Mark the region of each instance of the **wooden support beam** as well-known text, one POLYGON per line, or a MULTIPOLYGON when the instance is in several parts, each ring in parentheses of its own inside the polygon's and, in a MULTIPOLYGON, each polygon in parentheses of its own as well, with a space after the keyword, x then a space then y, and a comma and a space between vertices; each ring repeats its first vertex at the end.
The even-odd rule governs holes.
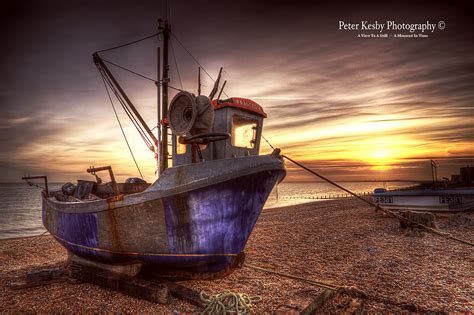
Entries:
POLYGON ((45 280, 29 282, 24 280, 13 282, 8 286, 13 290, 17 290, 31 288, 41 286, 49 285, 55 283, 67 281, 67 280, 66 276, 65 278, 54 279, 50 280, 45 280))
POLYGON ((162 282, 167 286, 169 290, 171 295, 176 298, 179 299, 186 301, 196 306, 204 308, 207 305, 201 300, 200 295, 200 293, 194 290, 181 285, 174 282, 166 281, 162 282))
POLYGON ((159 283, 135 277, 130 278, 126 278, 114 273, 106 271, 100 271, 84 268, 70 267, 70 277, 86 282, 98 285, 102 287, 108 288, 133 297, 146 300, 154 303, 169 304, 170 300, 168 287, 162 283, 159 283))
POLYGON ((334 296, 335 292, 334 290, 325 289, 316 296, 295 297, 277 309, 274 314, 277 315, 289 314, 294 315, 307 315, 312 314, 323 305, 329 299, 334 296))
POLYGON ((67 272, 62 268, 52 268, 50 269, 32 270, 26 274, 25 278, 18 281, 12 282, 9 286, 11 289, 16 290, 29 288, 47 285, 58 282, 67 281, 67 272))

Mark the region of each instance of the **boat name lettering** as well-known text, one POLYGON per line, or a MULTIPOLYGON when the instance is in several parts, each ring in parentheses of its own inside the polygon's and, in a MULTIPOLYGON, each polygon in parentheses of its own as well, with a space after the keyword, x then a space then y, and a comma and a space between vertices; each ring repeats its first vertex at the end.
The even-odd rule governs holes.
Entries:
POLYGON ((460 196, 440 196, 439 199, 440 204, 461 204, 462 202, 462 197, 460 196))
POLYGON ((260 110, 260 108, 254 104, 250 102, 240 99, 238 99, 237 98, 236 103, 241 105, 250 107, 251 108, 256 110, 260 110))
POLYGON ((393 197, 391 196, 374 196, 374 202, 376 203, 385 204, 389 203, 393 203, 393 197))

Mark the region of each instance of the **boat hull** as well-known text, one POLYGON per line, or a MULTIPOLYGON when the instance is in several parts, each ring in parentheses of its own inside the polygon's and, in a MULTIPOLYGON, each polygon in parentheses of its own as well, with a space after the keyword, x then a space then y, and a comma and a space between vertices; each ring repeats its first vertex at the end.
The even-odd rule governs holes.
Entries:
MULTIPOLYGON (((204 180, 196 180, 186 183, 187 179, 177 173, 168 176, 168 184, 156 183, 145 192, 129 196, 112 198, 106 201, 106 208, 99 202, 91 202, 88 207, 84 204, 56 202, 50 198, 43 197, 43 223, 48 230, 70 253, 89 260, 109 264, 137 262, 160 271, 175 270, 197 273, 219 273, 236 264, 242 258, 241 254, 268 196, 276 183, 283 179, 285 171, 282 161, 268 158, 251 171, 245 168, 245 162, 240 170, 234 165, 226 176, 209 177, 204 180)), ((199 174, 190 174, 196 179, 199 174)))

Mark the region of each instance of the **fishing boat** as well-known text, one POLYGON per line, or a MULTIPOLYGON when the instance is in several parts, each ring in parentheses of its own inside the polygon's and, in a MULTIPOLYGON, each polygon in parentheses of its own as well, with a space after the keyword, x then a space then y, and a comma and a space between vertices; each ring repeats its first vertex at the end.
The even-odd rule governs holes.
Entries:
MULTIPOLYGON (((107 91, 113 92, 152 151, 156 152, 158 180, 150 184, 139 178, 130 178, 124 183, 117 183, 111 166, 91 167, 87 170, 96 180, 64 184, 61 190, 49 191, 47 185, 47 178, 43 176, 46 186, 42 193, 42 217, 44 226, 59 243, 67 249, 71 261, 78 264, 113 270, 131 270, 135 273, 145 268, 158 274, 194 278, 211 278, 226 275, 243 263, 245 246, 267 199, 274 186, 286 176, 283 160, 278 149, 267 155, 259 155, 263 123, 267 115, 259 104, 249 99, 237 97, 222 99, 214 97, 219 87, 220 74, 209 96, 201 95, 199 84, 197 96, 187 91, 179 91, 168 105, 169 76, 168 49, 171 28, 167 21, 160 21, 159 29, 163 44, 158 50, 158 84, 158 135, 154 134, 109 69, 108 63, 98 52, 93 54, 93 60, 106 84, 107 91), (111 181, 105 182, 99 176, 99 172, 108 172, 111 181), (163 51, 162 62, 159 54, 162 47, 163 51)), ((40 178, 30 176, 23 179, 40 178)))
POLYGON ((387 209, 394 210, 408 210, 419 211, 442 212, 455 212, 473 210, 474 208, 474 189, 414 189, 394 191, 388 191, 382 188, 375 189, 372 199, 375 203, 387 209))

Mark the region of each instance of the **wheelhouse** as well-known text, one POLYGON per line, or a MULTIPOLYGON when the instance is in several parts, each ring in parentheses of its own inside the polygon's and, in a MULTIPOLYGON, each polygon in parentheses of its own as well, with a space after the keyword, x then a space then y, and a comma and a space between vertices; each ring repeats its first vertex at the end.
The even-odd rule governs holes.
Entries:
POLYGON ((214 111, 214 123, 212 132, 217 133, 228 133, 230 138, 205 144, 184 144, 180 143, 179 136, 173 134, 172 141, 172 146, 173 166, 195 163, 205 161, 258 155, 260 146, 261 135, 263 126, 263 119, 267 117, 261 106, 250 99, 233 97, 228 99, 220 100, 213 100, 212 104, 214 111))

